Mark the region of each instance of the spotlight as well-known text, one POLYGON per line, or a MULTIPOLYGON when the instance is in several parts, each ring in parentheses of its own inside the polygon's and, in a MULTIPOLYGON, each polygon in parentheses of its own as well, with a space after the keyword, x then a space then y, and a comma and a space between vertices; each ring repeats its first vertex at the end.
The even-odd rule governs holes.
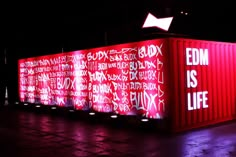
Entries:
POLYGON ((51 107, 52 110, 58 109, 55 107, 51 107))
POLYGON ((28 106, 28 103, 24 103, 24 106, 28 106))
POLYGON ((40 105, 36 105, 36 108, 40 108, 41 106, 40 105))
POLYGON ((69 112, 76 112, 72 109, 70 109, 69 112))
POLYGON ((19 102, 15 102, 15 104, 19 104, 19 102))
POLYGON ((95 115, 95 112, 89 112, 89 115, 95 115))
POLYGON ((147 122, 150 121, 146 118, 142 118, 141 121, 143 122, 147 122))
POLYGON ((180 11, 180 14, 185 15, 187 16, 189 13, 184 11, 180 11))
POLYGON ((114 119, 118 117, 117 115, 111 115, 110 117, 114 119))

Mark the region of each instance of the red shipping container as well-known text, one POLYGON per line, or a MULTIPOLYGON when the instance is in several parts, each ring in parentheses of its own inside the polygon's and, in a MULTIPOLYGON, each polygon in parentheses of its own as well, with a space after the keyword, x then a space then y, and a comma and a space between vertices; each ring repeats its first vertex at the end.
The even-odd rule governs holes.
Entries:
POLYGON ((172 89, 171 101, 171 113, 170 113, 172 124, 172 131, 181 131, 196 128, 230 120, 235 119, 236 115, 235 100, 236 102, 236 86, 235 82, 236 76, 236 62, 235 64, 236 56, 236 44, 231 43, 207 41, 175 38, 171 38, 169 41, 169 50, 170 58, 169 62, 171 65, 170 74, 172 84, 170 88, 172 89))
POLYGON ((99 112, 113 112, 120 115, 134 115, 154 119, 168 120, 168 128, 172 131, 177 132, 210 125, 235 119, 236 117, 236 82, 236 68, 236 44, 232 43, 176 38, 164 38, 123 44, 91 49, 25 59, 19 60, 19 96, 21 102, 41 103, 46 105, 71 106, 78 110, 93 110, 99 112))

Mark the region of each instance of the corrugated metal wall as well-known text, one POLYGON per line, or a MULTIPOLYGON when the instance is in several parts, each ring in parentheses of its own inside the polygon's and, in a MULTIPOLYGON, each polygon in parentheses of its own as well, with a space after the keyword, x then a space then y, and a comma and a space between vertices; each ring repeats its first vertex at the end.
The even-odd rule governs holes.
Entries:
MULTIPOLYGON (((130 65, 124 69, 117 69, 117 67, 109 70, 105 69, 100 71, 104 74, 118 74, 125 70, 131 71, 130 66, 134 63, 138 61, 141 63, 147 62, 156 64, 156 69, 146 69, 156 73, 152 79, 138 80, 140 79, 134 80, 128 79, 125 83, 129 84, 133 82, 144 83, 152 83, 157 89, 144 91, 144 87, 139 91, 130 89, 128 86, 124 91, 128 93, 134 93, 138 94, 149 93, 151 96, 145 99, 141 97, 133 98, 128 94, 127 99, 129 99, 131 104, 136 110, 134 115, 146 115, 147 118, 159 118, 163 120, 167 118, 170 122, 171 130, 175 132, 206 126, 234 119, 236 118, 236 44, 232 43, 217 42, 178 38, 166 38, 162 39, 156 39, 134 43, 130 43, 95 49, 91 49, 91 54, 96 54, 101 50, 105 52, 110 52, 107 50, 116 50, 116 53, 112 52, 111 54, 119 54, 124 48, 129 50, 123 54, 133 54, 139 59, 123 61, 126 65, 130 65), (139 109, 139 106, 146 107, 145 103, 154 108, 149 110, 148 107, 143 110, 139 109), (152 52, 149 46, 155 49, 155 55, 147 55, 152 52), (148 48, 144 51, 146 57, 142 57, 142 52, 140 48, 148 48), (157 113, 162 116, 153 117, 157 113), (132 104, 134 100, 138 103, 132 104)), ((106 80, 103 82, 93 82, 93 85, 100 84, 106 84, 106 80)), ((128 115, 128 112, 119 111, 118 114, 128 115)), ((145 71, 145 69, 138 69, 135 73, 145 71)), ((98 62, 107 63, 112 62, 107 60, 98 62)), ((95 69, 89 73, 96 73, 98 69, 95 69)), ((118 93, 121 91, 112 88, 113 91, 118 93)), ((123 103, 117 101, 118 106, 123 103)), ((111 61, 115 63, 117 65, 117 61, 111 61)), ((88 53, 86 50, 82 53, 88 53)), ((119 80, 114 80, 118 83, 119 83, 119 80)), ((90 93, 93 93, 92 88, 91 89, 90 93)), ((72 53, 75 54, 80 51, 72 53)))
POLYGON ((218 42, 184 39, 170 38, 169 43, 170 48, 169 49, 170 57, 169 63, 171 64, 170 75, 172 83, 170 87, 172 90, 172 98, 171 111, 172 131, 181 131, 217 123, 236 118, 236 82, 235 84, 236 76, 236 44, 218 42), (188 82, 193 85, 188 86, 188 82), (196 99, 192 98, 196 95, 196 99), (194 103, 197 105, 194 108, 194 103))

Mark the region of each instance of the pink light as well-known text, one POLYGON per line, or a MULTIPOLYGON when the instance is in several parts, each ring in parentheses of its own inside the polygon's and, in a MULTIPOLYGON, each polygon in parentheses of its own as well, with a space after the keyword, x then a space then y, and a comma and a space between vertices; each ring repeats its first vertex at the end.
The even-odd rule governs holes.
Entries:
MULTIPOLYGON (((67 53, 24 59, 19 61, 19 93, 22 102, 34 103, 38 104, 56 106, 50 109, 55 109, 61 107, 70 107, 74 108, 68 112, 76 112, 76 110, 92 110, 97 112, 110 113, 118 114, 110 117, 115 118, 120 115, 142 115, 147 118, 154 119, 162 118, 165 112, 165 105, 164 101, 166 98, 164 94, 165 90, 163 62, 166 62, 163 55, 165 50, 162 39, 123 44, 81 51, 74 51, 67 53), (157 69, 160 75, 156 73, 157 69), (152 64, 157 62, 158 59, 158 64, 152 64)), ((89 114, 94 116, 94 113, 89 114)))
POLYGON ((173 17, 159 18, 157 18, 150 13, 149 13, 142 27, 142 28, 155 27, 159 28, 163 30, 168 31, 170 26, 173 19, 173 17))

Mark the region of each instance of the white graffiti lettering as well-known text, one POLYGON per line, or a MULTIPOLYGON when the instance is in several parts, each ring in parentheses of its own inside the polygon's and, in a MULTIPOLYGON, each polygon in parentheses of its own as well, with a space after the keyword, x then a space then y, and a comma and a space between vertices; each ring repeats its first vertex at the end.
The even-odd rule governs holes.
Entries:
POLYGON ((71 66, 72 65, 66 64, 61 64, 61 70, 64 71, 70 71, 72 69, 71 66))
POLYGON ((110 83, 108 84, 97 84, 99 85, 94 84, 93 87, 93 93, 98 93, 102 94, 107 93, 112 93, 111 84, 110 83))
POLYGON ((87 60, 89 61, 94 60, 98 61, 96 60, 102 60, 102 58, 105 62, 106 59, 109 59, 108 54, 106 51, 99 51, 95 53, 89 52, 87 55, 87 60))
POLYGON ((108 78, 108 81, 122 81, 122 75, 120 74, 107 74, 108 78))
POLYGON ((107 70, 108 69, 107 64, 108 63, 98 63, 98 70, 107 70))
POLYGON ((99 72, 97 71, 94 73, 89 72, 89 75, 90 81, 97 81, 101 83, 102 82, 107 80, 106 75, 102 72, 104 71, 99 72))
POLYGON ((164 99, 159 99, 158 106, 159 111, 161 111, 161 107, 162 105, 162 110, 165 111, 165 104, 164 99))
POLYGON ((132 90, 136 90, 143 89, 142 83, 140 82, 130 82, 130 89, 132 90))
POLYGON ((149 83, 143 82, 143 89, 146 90, 157 90, 157 88, 156 83, 149 83))
POLYGON ((122 48, 121 53, 132 52, 132 51, 137 52, 137 48, 135 47, 133 48, 122 48))
POLYGON ((164 95, 164 91, 162 90, 160 85, 158 85, 158 91, 157 95, 158 93, 159 98, 163 96, 164 95))
POLYGON ((104 95, 100 95, 99 93, 99 95, 93 94, 93 103, 111 103, 112 101, 112 99, 104 95))
POLYGON ((152 61, 143 61, 145 62, 138 61, 137 64, 138 64, 138 68, 141 69, 147 69, 156 68, 155 62, 154 64, 152 61))
POLYGON ((123 56, 120 54, 116 54, 114 55, 110 55, 110 57, 109 57, 111 62, 115 61, 120 62, 118 61, 123 61, 123 56))
POLYGON ((164 72, 158 72, 158 83, 163 84, 164 84, 164 72))
POLYGON ((114 89, 115 91, 120 90, 125 90, 129 89, 129 83, 121 82, 122 83, 113 82, 112 80, 112 83, 114 87, 114 89))
POLYGON ((129 66, 130 65, 126 62, 117 62, 117 68, 120 69, 127 69, 129 66))
POLYGON ((38 75, 38 81, 46 82, 50 80, 49 75, 49 74, 42 73, 38 75))
POLYGON ((146 71, 140 71, 138 74, 139 81, 140 80, 156 80, 157 79, 156 72, 158 71, 154 70, 150 70, 146 71))
POLYGON ((134 71, 136 72, 130 72, 130 78, 131 82, 133 80, 138 80, 138 76, 136 75, 138 75, 138 71, 134 71))
POLYGON ((23 77, 21 78, 20 79, 21 86, 22 85, 28 84, 28 79, 26 77, 23 77))
POLYGON ((56 57, 58 58, 52 58, 51 57, 50 62, 52 65, 59 64, 60 64, 60 57, 56 57))
POLYGON ((108 63, 108 67, 109 69, 112 68, 116 68, 118 63, 108 63))
POLYGON ((67 89, 65 90, 71 89, 76 90, 74 89, 79 90, 87 90, 87 85, 85 85, 81 83, 81 79, 76 77, 72 79, 73 78, 66 77, 68 78, 57 78, 57 89, 67 89))
POLYGON ((154 99, 156 99, 158 95, 157 93, 155 94, 151 94, 150 92, 150 94, 145 91, 141 92, 131 92, 130 96, 131 104, 132 102, 132 107, 134 107, 138 110, 151 110, 154 106, 155 110, 157 110, 156 103, 155 104, 156 100, 154 99))
POLYGON ((126 61, 137 60, 136 54, 124 54, 124 61, 126 61))
POLYGON ((78 61, 73 64, 74 66, 75 71, 76 70, 85 69, 87 68, 87 62, 85 61, 78 61))
POLYGON ((159 59, 157 59, 157 70, 161 70, 163 67, 163 62, 159 59))
POLYGON ((28 71, 28 75, 33 75, 34 74, 34 70, 33 69, 29 69, 28 71))

